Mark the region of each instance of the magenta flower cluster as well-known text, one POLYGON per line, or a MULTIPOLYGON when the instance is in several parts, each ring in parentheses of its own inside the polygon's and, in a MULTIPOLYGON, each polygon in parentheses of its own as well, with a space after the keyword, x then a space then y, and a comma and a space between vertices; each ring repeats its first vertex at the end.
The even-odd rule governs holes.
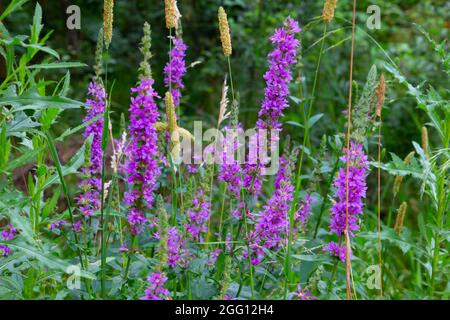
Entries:
MULTIPOLYGON (((9 223, 3 231, 2 229, 1 235, 4 241, 13 240, 11 239, 15 238, 18 233, 18 230, 11 225, 9 223)), ((11 249, 5 244, 0 244, 0 257, 5 257, 9 255, 11 253, 11 249)))
POLYGON ((17 235, 18 231, 16 228, 15 228, 10 224, 6 226, 6 227, 1 233, 2 236, 5 241, 11 240, 17 235))
POLYGON ((159 272, 155 272, 146 278, 150 286, 145 290, 145 296, 140 299, 142 300, 168 300, 170 292, 163 286, 168 279, 164 273, 159 272))
MULTIPOLYGON (((254 229, 249 233, 248 237, 251 251, 251 261, 253 265, 258 265, 264 256, 264 252, 262 248, 271 249, 278 249, 283 243, 284 237, 289 229, 287 217, 288 211, 293 198, 293 194, 294 188, 290 180, 290 176, 288 173, 289 161, 284 157, 280 157, 280 166, 275 181, 275 189, 271 198, 270 198, 257 219, 254 229)), ((244 252, 244 257, 248 254, 244 252)))
POLYGON ((282 116, 282 111, 288 107, 289 83, 292 79, 290 67, 296 63, 296 57, 300 42, 295 38, 295 34, 301 31, 297 21, 287 17, 283 28, 277 29, 271 39, 272 43, 277 47, 268 55, 269 65, 269 70, 263 75, 266 82, 265 97, 258 115, 259 119, 257 123, 257 128, 268 129, 266 128, 280 129, 279 117, 282 116))
POLYGON ((183 84, 182 78, 186 72, 185 56, 186 56, 187 45, 183 41, 180 37, 170 37, 173 42, 173 47, 169 53, 170 60, 164 68, 164 80, 166 87, 171 87, 171 93, 173 97, 173 101, 175 106, 179 105, 181 97, 181 91, 184 87, 184 82, 183 84))
POLYGON ((50 222, 49 229, 49 230, 53 231, 54 230, 60 229, 63 225, 64 224, 66 223, 66 220, 62 219, 51 223, 50 222))
POLYGON ((300 222, 301 224, 305 224, 311 214, 311 208, 313 203, 313 199, 311 195, 307 194, 304 199, 300 207, 297 211, 295 215, 295 220, 300 222))
POLYGON ((207 231, 207 222, 209 218, 211 206, 205 195, 203 190, 199 190, 194 197, 191 202, 192 206, 186 210, 186 214, 187 222, 185 223, 185 227, 189 235, 194 239, 198 241, 203 241, 202 234, 207 231))
POLYGON ((299 284, 297 288, 297 293, 296 291, 295 296, 300 300, 317 300, 317 297, 312 295, 310 290, 309 290, 305 288, 301 288, 303 287, 299 284))
MULTIPOLYGON (((369 167, 368 163, 368 159, 363 150, 362 144, 357 144, 351 141, 350 150, 345 149, 345 153, 340 159, 345 163, 349 162, 348 187, 348 204, 346 200, 347 196, 346 181, 346 168, 341 168, 337 176, 334 181, 335 193, 335 201, 331 209, 330 229, 338 236, 342 236, 346 228, 346 214, 348 205, 348 226, 349 236, 353 236, 353 232, 359 230, 358 220, 358 216, 363 213, 363 200, 366 196, 366 192, 367 188, 366 183, 367 171, 369 167)), ((323 249, 338 257, 342 260, 345 260, 345 246, 340 246, 335 243, 331 243, 323 249)))
POLYGON ((186 249, 186 242, 182 235, 176 227, 170 227, 168 230, 167 248, 168 252, 168 258, 167 262, 169 267, 174 268, 177 266, 186 267, 188 262, 188 253, 186 249))
MULTIPOLYGON (((264 79, 266 83, 263 102, 258 115, 258 119, 256 125, 257 129, 269 129, 281 130, 281 126, 279 119, 283 114, 283 110, 288 107, 289 84, 292 79, 291 66, 297 63, 296 57, 300 42, 295 37, 301 30, 297 22, 291 18, 287 18, 282 28, 276 29, 273 35, 270 39, 272 43, 276 45, 275 49, 268 55, 269 65, 269 69, 264 75, 264 79)), ((262 184, 260 173, 262 159, 256 155, 249 155, 250 161, 244 166, 244 187, 257 196, 261 190, 262 184), (257 159, 256 164, 253 160, 257 159)), ((259 132, 250 143, 258 145, 254 150, 261 150, 261 142, 259 132)))
POLYGON ((88 112, 83 121, 86 122, 90 121, 96 117, 101 117, 87 126, 84 133, 84 138, 86 139, 92 136, 89 164, 82 169, 83 178, 78 187, 83 191, 75 198, 81 214, 86 217, 92 216, 94 212, 100 209, 101 177, 103 150, 102 152, 102 145, 103 117, 99 115, 104 114, 105 106, 106 92, 102 85, 95 82, 90 82, 88 89, 88 94, 90 97, 86 100, 86 104, 89 108, 88 112))
POLYGON ((236 131, 231 131, 232 129, 227 126, 224 127, 227 137, 232 135, 233 139, 226 139, 224 145, 224 149, 222 153, 222 163, 219 168, 218 180, 227 183, 227 187, 230 192, 236 199, 240 199, 241 195, 240 193, 243 186, 243 174, 241 165, 238 160, 236 156, 236 152, 242 146, 239 142, 238 135, 245 135, 241 125, 242 124, 238 124, 236 131))
POLYGON ((127 217, 133 234, 139 234, 146 224, 147 220, 145 216, 145 212, 153 207, 154 197, 153 193, 156 187, 157 181, 161 171, 158 165, 158 160, 157 133, 154 125, 158 121, 159 117, 157 106, 154 100, 158 96, 153 87, 154 79, 143 79, 138 86, 131 89, 132 93, 137 93, 137 96, 131 98, 130 113, 130 124, 128 129, 129 137, 129 145, 126 150, 127 157, 126 170, 129 189, 126 193, 124 200, 129 208, 127 217))

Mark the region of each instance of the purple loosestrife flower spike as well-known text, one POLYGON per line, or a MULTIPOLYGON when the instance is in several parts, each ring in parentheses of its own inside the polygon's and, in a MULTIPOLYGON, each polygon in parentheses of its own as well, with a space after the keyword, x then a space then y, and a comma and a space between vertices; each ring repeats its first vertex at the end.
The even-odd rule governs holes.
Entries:
POLYGON ((168 300, 170 292, 163 286, 167 280, 167 278, 164 273, 159 272, 155 272, 146 278, 150 286, 145 290, 145 296, 140 299, 142 300, 168 300))
MULTIPOLYGON (((268 249, 278 249, 283 243, 286 233, 289 228, 288 223, 287 216, 290 205, 293 199, 293 194, 294 188, 290 180, 290 176, 289 161, 284 157, 280 157, 280 167, 275 180, 275 189, 274 193, 265 206, 257 219, 254 230, 249 233, 248 237, 252 253, 251 260, 253 265, 258 265, 264 256, 264 252, 261 247, 268 249)), ((244 253, 245 257, 248 253, 244 253)))
MULTIPOLYGON (((275 49, 268 55, 269 65, 269 69, 264 75, 264 79, 266 83, 264 94, 264 98, 258 115, 258 119, 256 125, 257 129, 277 130, 281 130, 281 126, 279 119, 283 114, 283 110, 288 107, 289 84, 292 79, 292 75, 290 67, 297 63, 296 57, 300 42, 294 36, 301 31, 298 22, 289 17, 286 20, 282 28, 276 29, 273 35, 270 39, 272 43, 276 45, 275 49)), ((244 186, 254 194, 258 194, 261 188, 262 183, 259 174, 261 163, 259 158, 256 164, 249 163, 245 167, 244 186)), ((259 135, 256 135, 256 141, 257 149, 261 150, 259 135)))
POLYGON ((130 113, 130 124, 128 130, 130 138, 130 143, 126 150, 127 158, 126 172, 128 177, 129 189, 126 193, 124 200, 128 207, 128 220, 133 234, 137 234, 141 232, 143 227, 146 223, 145 212, 149 210, 153 207, 154 197, 153 193, 156 188, 157 179, 161 171, 158 165, 158 160, 157 133, 155 125, 159 118, 157 106, 154 100, 158 96, 153 87, 154 79, 142 79, 139 85, 131 89, 132 93, 138 94, 131 98, 130 113))
POLYGON ((311 213, 311 208, 313 201, 313 197, 309 194, 307 194, 299 209, 298 210, 295 215, 295 220, 300 222, 300 223, 304 224, 308 221, 307 220, 311 213))
POLYGON ((187 223, 185 223, 185 227, 189 235, 194 239, 198 241, 203 241, 203 237, 202 234, 207 231, 207 226, 206 224, 209 218, 211 206, 205 195, 204 190, 199 190, 196 194, 192 201, 192 208, 187 209, 186 213, 187 217, 187 223))
POLYGON ((174 268, 178 265, 182 267, 187 266, 187 262, 188 254, 186 248, 186 242, 182 235, 176 227, 171 227, 168 229, 167 252, 167 263, 169 267, 174 268))
POLYGON ((288 107, 289 83, 292 79, 290 67, 296 63, 296 57, 300 42, 295 38, 295 34, 300 32, 301 30, 297 22, 291 18, 287 18, 282 29, 276 29, 274 34, 271 38, 272 43, 277 47, 268 55, 269 65, 269 70, 265 73, 264 78, 266 83, 265 96, 260 110, 258 116, 257 128, 266 129, 280 129, 279 117, 282 116, 282 111, 288 107))
MULTIPOLYGON (((366 183, 367 171, 369 167, 368 163, 368 159, 363 150, 362 144, 358 144, 351 142, 350 150, 345 149, 344 155, 340 159, 346 164, 348 153, 349 164, 348 191, 348 224, 349 236, 354 236, 353 232, 359 230, 358 219, 358 215, 363 214, 363 200, 366 196, 367 187, 366 183)), ((341 168, 334 181, 335 193, 335 201, 331 209, 330 229, 338 236, 342 236, 346 228, 346 168, 341 168)), ((345 246, 340 246, 332 242, 323 249, 345 261, 345 246)))
MULTIPOLYGON (((90 145, 89 155, 90 154, 87 166, 82 169, 84 179, 80 182, 79 187, 83 192, 75 198, 80 212, 83 216, 88 217, 92 216, 94 212, 100 209, 101 177, 103 150, 102 152, 102 145, 103 117, 101 117, 86 127, 83 137, 87 139, 92 136, 92 142, 90 145)), ((90 108, 83 121, 87 122, 98 116, 102 115, 105 109, 106 92, 102 85, 96 82, 90 82, 88 90, 89 97, 86 103, 90 108)))
POLYGON ((177 37, 170 37, 174 45, 170 52, 169 51, 170 60, 164 68, 164 80, 166 87, 171 88, 171 92, 173 99, 174 104, 177 108, 180 104, 181 94, 180 90, 184 88, 184 84, 182 78, 186 72, 186 66, 185 59, 187 47, 181 38, 177 37))

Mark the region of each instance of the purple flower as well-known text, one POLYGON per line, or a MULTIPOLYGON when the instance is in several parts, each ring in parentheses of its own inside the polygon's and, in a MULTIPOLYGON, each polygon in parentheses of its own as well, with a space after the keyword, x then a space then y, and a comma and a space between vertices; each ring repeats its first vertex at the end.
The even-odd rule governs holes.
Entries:
MULTIPOLYGON (((78 186, 83 192, 75 198, 77 202, 78 208, 81 214, 87 217, 92 216, 95 211, 99 210, 100 206, 101 181, 102 159, 103 155, 102 146, 103 117, 101 117, 86 127, 83 137, 86 139, 92 136, 89 164, 82 169, 83 179, 78 186)), ((90 97, 86 100, 86 104, 89 108, 88 113, 82 121, 86 122, 90 121, 94 118, 104 113, 106 94, 102 85, 91 81, 88 88, 88 93, 90 97)))
POLYGON ((129 250, 126 243, 123 243, 118 249, 119 252, 124 253, 129 252, 129 250))
POLYGON ((305 224, 307 220, 311 213, 311 208, 313 201, 313 197, 309 194, 307 194, 300 207, 296 213, 295 216, 295 220, 301 222, 299 223, 305 224))
POLYGON ((6 245, 2 244, 0 244, 0 258, 1 256, 6 257, 11 253, 11 249, 6 245))
POLYGON ((51 230, 59 229, 64 223, 65 223, 67 222, 63 219, 50 223, 49 228, 51 230))
POLYGON ((145 296, 140 299, 143 300, 165 300, 169 299, 169 291, 165 288, 164 287, 165 282, 167 281, 167 277, 163 273, 159 272, 155 272, 146 278, 149 284, 149 286, 145 291, 145 296))
POLYGON ((13 239, 18 233, 18 230, 15 228, 10 224, 6 226, 6 230, 5 228, 1 233, 2 236, 5 241, 13 239))
POLYGON ((296 294, 294 295, 300 300, 317 300, 317 297, 313 296, 312 295, 310 291, 311 290, 304 289, 299 283, 296 294))
POLYGON ((79 220, 73 224, 73 230, 76 232, 80 232, 82 229, 82 222, 83 221, 79 220))
POLYGON ((186 210, 187 220, 185 227, 190 236, 194 239, 199 241, 203 241, 202 233, 207 232, 207 227, 206 222, 208 221, 210 212, 210 204, 205 195, 203 190, 199 190, 196 194, 191 203, 193 205, 188 209, 186 210))
POLYGON ((174 268, 178 265, 183 267, 187 266, 187 258, 188 256, 186 248, 186 242, 183 238, 179 231, 176 227, 170 227, 168 230, 168 243, 167 247, 168 251, 168 267, 174 268))
POLYGON ((243 174, 241 166, 236 156, 235 156, 238 149, 243 146, 239 142, 238 135, 243 136, 244 134, 241 124, 238 124, 236 131, 232 130, 228 127, 223 128, 226 132, 227 138, 225 142, 222 159, 223 162, 219 168, 219 172, 218 177, 219 181, 226 182, 229 191, 236 199, 240 199, 241 195, 240 196, 241 188, 244 188, 242 174, 243 174))
POLYGON ((253 254, 251 259, 253 264, 256 265, 260 263, 264 255, 264 252, 261 247, 268 249, 277 249, 282 245, 289 228, 287 216, 293 197, 294 188, 290 181, 289 166, 289 161, 284 157, 280 157, 280 166, 275 181, 275 188, 274 193, 265 206, 257 219, 254 230, 249 233, 248 238, 250 244, 250 248, 253 254))
POLYGON ((154 125, 158 121, 159 117, 157 106, 154 100, 158 96, 153 87, 154 79, 143 79, 138 86, 131 89, 132 93, 137 93, 136 97, 131 97, 130 114, 130 124, 128 130, 130 139, 130 143, 126 150, 127 159, 126 170, 128 177, 129 189, 125 194, 124 200, 129 208, 127 217, 133 234, 137 234, 141 232, 147 220, 145 217, 145 212, 153 207, 154 195, 153 193, 156 188, 157 180, 161 171, 158 165, 158 160, 159 156, 157 142, 157 133, 154 125))
MULTIPOLYGON (((337 235, 341 237, 344 233, 346 228, 346 212, 348 207, 348 224, 349 236, 353 236, 353 232, 359 230, 358 219, 358 215, 363 214, 363 200, 366 196, 367 187, 366 183, 367 171, 369 167, 367 157, 364 153, 362 145, 351 142, 350 150, 345 149, 345 155, 340 158, 345 164, 349 159, 348 182, 348 202, 347 204, 346 175, 346 168, 341 168, 334 181, 335 193, 335 201, 331 209, 330 229, 337 235)), ((325 249, 342 260, 342 255, 345 259, 345 247, 341 247, 331 242, 325 249)))
POLYGON ((170 60, 164 68, 164 80, 166 87, 171 87, 171 93, 173 97, 174 106, 178 106, 180 102, 181 94, 180 90, 184 88, 184 84, 182 78, 186 72, 185 58, 186 54, 187 47, 181 38, 175 37, 170 37, 173 42, 173 47, 169 53, 170 60))
POLYGON ((339 258, 340 260, 344 262, 346 259, 346 252, 345 245, 340 246, 340 245, 332 241, 323 247, 324 251, 326 251, 330 253, 332 255, 339 258))
POLYGON ((218 248, 214 250, 210 253, 207 263, 207 264, 212 266, 213 265, 216 263, 217 259, 221 252, 221 249, 218 248))
MULTIPOLYGON (((255 126, 259 129, 276 130, 281 130, 281 126, 279 119, 283 114, 283 110, 288 107, 289 84, 292 79, 292 75, 290 67, 296 63, 297 51, 301 43, 294 36, 301 31, 297 22, 291 18, 287 18, 282 29, 275 29, 274 35, 270 39, 272 43, 276 45, 275 49, 268 55, 269 65, 269 69, 264 75, 264 79, 266 83, 264 98, 258 116, 258 120, 255 126)), ((262 185, 260 173, 264 160, 256 155, 249 155, 249 157, 257 160, 256 162, 251 159, 246 165, 244 169, 244 187, 252 193, 256 195, 260 192, 262 185)), ((259 132, 250 144, 256 145, 256 149, 261 156, 261 150, 263 147, 259 132)), ((270 137, 271 143, 274 137, 270 137)))
POLYGON ((287 18, 282 29, 277 29, 271 39, 272 43, 277 47, 268 55, 269 65, 269 70, 265 73, 264 78, 266 82, 265 97, 258 115, 257 127, 263 129, 271 128, 276 129, 280 129, 279 117, 282 116, 282 111, 288 107, 289 83, 293 78, 289 67, 296 63, 297 50, 300 44, 299 40, 295 39, 295 34, 301 31, 297 22, 291 18, 287 18))

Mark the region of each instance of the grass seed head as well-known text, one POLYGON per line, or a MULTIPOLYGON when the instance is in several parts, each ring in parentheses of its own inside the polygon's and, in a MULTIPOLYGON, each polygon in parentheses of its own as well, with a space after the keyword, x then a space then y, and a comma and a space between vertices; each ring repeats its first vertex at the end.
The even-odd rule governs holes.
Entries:
POLYGON ((337 3, 337 0, 326 0, 324 5, 322 17, 325 22, 329 23, 333 20, 336 7, 337 3))
POLYGON ((407 204, 406 202, 402 202, 402 203, 398 209, 397 211, 397 215, 394 227, 395 232, 398 234, 400 234, 403 228, 405 215, 407 208, 407 204))
POLYGON ((104 38, 106 48, 108 48, 112 40, 113 28, 113 16, 114 0, 104 0, 103 24, 103 28, 104 38))
POLYGON ((178 9, 177 5, 176 0, 165 0, 165 15, 166 25, 167 29, 176 28, 178 28, 178 22, 181 17, 181 15, 178 9))
POLYGON ((220 33, 220 37, 224 54, 226 56, 230 56, 232 53, 232 49, 230 31, 226 13, 223 7, 220 7, 218 11, 219 29, 220 33))
POLYGON ((381 117, 382 108, 384 104, 385 98, 385 90, 386 90, 384 74, 381 74, 378 86, 376 92, 377 99, 376 114, 379 117, 381 117))

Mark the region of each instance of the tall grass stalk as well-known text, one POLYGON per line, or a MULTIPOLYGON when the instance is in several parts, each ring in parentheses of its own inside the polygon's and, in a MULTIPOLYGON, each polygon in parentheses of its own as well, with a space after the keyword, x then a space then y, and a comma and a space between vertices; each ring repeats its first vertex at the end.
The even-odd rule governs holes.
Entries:
POLYGON ((351 123, 352 97, 353 70, 354 50, 355 37, 356 15, 356 0, 354 0, 353 3, 352 26, 352 36, 351 45, 350 60, 349 91, 348 95, 347 118, 347 126, 346 143, 347 149, 345 189, 346 189, 346 217, 344 235, 345 233, 346 253, 345 261, 346 269, 346 295, 348 301, 352 298, 351 287, 351 262, 350 251, 351 247, 349 233, 349 223, 348 219, 349 215, 349 179, 350 157, 350 145, 351 123))

